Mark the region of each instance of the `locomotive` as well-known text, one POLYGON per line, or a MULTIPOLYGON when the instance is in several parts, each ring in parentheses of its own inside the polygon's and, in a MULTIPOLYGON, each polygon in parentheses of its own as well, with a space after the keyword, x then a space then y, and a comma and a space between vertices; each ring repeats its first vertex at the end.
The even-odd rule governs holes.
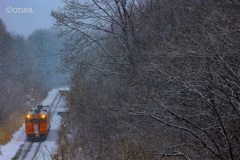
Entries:
POLYGON ((25 125, 26 139, 29 140, 37 140, 41 141, 46 139, 48 131, 49 131, 50 127, 50 107, 48 106, 39 105, 37 106, 33 106, 31 110, 29 112, 25 117, 25 125))

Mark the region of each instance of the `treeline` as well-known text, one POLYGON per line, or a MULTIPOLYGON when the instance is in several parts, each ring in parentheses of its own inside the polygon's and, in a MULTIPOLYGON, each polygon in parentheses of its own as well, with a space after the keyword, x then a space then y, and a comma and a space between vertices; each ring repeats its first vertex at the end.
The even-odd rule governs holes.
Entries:
POLYGON ((35 31, 26 39, 22 36, 9 33, 6 29, 6 26, 0 18, 0 91, 0 144, 5 144, 11 139, 11 135, 23 124, 25 115, 32 105, 37 105, 44 99, 50 89, 62 85, 64 77, 57 73, 57 68, 60 64, 60 51, 57 49, 61 49, 63 38, 58 38, 58 34, 57 30, 41 29, 35 31))
POLYGON ((52 12, 52 16, 57 20, 55 26, 61 30, 62 34, 70 37, 66 46, 65 53, 62 59, 62 71, 71 73, 71 89, 68 99, 71 122, 68 130, 60 132, 59 151, 58 155, 65 159, 199 159, 238 159, 240 155, 240 130, 238 126, 240 119, 239 103, 240 99, 240 51, 240 3, 236 1, 194 0, 106 0, 82 2, 71 0, 66 0, 64 8, 52 12))

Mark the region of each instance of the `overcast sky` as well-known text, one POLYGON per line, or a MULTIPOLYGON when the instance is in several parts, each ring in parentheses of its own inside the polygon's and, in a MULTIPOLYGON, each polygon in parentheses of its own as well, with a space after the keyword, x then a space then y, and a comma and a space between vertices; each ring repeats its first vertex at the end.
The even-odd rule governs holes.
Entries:
POLYGON ((0 0, 0 18, 2 19, 6 26, 8 31, 16 34, 20 34, 27 38, 32 32, 34 30, 42 28, 51 28, 53 23, 53 19, 50 15, 52 9, 56 10, 58 7, 62 7, 63 3, 59 0, 0 0))

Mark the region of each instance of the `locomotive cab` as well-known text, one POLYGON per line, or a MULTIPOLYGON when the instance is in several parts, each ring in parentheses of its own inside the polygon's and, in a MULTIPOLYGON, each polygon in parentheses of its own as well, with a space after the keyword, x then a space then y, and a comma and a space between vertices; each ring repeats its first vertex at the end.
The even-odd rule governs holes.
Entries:
POLYGON ((27 140, 42 140, 46 139, 48 131, 50 127, 49 120, 50 115, 49 110, 49 106, 45 106, 40 105, 33 107, 30 111, 25 117, 25 128, 26 136, 27 140))

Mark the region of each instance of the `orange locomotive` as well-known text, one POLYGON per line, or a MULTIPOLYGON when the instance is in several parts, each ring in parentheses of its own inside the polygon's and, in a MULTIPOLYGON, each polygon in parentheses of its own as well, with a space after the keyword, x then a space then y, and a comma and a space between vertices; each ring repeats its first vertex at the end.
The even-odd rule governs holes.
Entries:
POLYGON ((26 139, 29 140, 45 140, 47 136, 47 134, 50 128, 50 108, 49 106, 37 105, 39 106, 34 106, 30 111, 25 117, 25 125, 26 139))

